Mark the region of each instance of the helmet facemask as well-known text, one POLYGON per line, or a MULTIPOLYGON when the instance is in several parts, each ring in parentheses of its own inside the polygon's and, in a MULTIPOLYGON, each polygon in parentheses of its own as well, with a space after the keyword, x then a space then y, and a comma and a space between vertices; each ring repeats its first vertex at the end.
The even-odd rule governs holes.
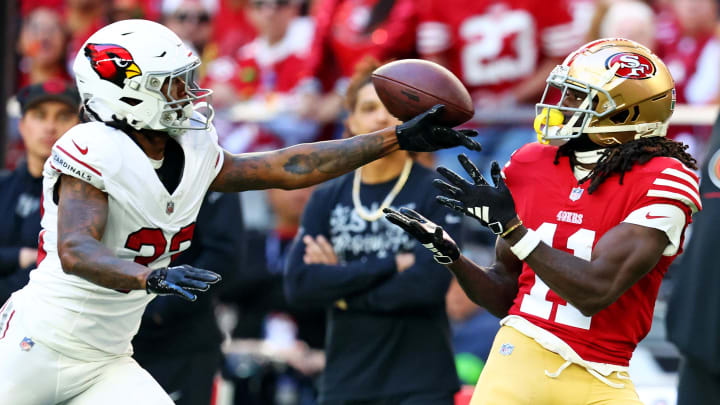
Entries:
POLYGON ((158 123, 169 130, 170 135, 179 134, 186 130, 203 130, 208 129, 214 116, 214 111, 210 103, 212 90, 201 88, 195 80, 196 71, 200 64, 199 59, 190 65, 172 72, 154 72, 148 73, 144 85, 146 90, 154 93, 156 97, 160 97, 164 102, 161 107, 158 119, 158 123))
POLYGON ((536 104, 536 117, 544 116, 541 127, 536 129, 541 140, 545 143, 554 140, 567 140, 578 137, 584 133, 613 132, 628 131, 624 128, 615 130, 618 127, 590 127, 590 122, 595 118, 603 118, 615 111, 618 107, 606 89, 602 88, 612 79, 618 67, 617 65, 607 71, 601 78, 599 83, 595 84, 569 76, 569 66, 557 65, 550 74, 547 80, 547 84, 540 102, 536 104), (576 108, 565 104, 565 100, 572 95, 579 94, 583 95, 581 103, 576 108), (551 114, 553 110, 562 112, 564 116, 571 114, 567 123, 558 124, 556 119, 551 119, 551 114), (560 96, 556 103, 552 103, 547 100, 557 98, 558 92, 560 96), (601 101, 602 99, 602 112, 597 111, 601 101))

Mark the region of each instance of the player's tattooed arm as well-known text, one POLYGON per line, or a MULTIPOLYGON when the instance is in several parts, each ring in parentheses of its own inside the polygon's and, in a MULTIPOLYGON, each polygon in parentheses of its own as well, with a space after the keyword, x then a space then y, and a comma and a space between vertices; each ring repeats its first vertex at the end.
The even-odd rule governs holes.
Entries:
POLYGON ((64 175, 60 178, 58 210, 58 252, 64 272, 81 277, 91 282, 108 288, 124 290, 145 289, 145 279, 150 272, 149 268, 133 262, 117 258, 114 253, 100 242, 103 236, 108 216, 108 198, 106 194, 84 181, 64 175))
POLYGON ((351 138, 298 145, 275 151, 234 155, 226 152, 223 167, 211 186, 211 190, 228 192, 272 188, 292 189, 310 186, 336 177, 397 150, 398 146, 394 128, 387 129, 364 135, 358 135, 351 138))
POLYGON ((500 318, 506 316, 518 291, 518 278, 522 269, 522 262, 516 258, 510 250, 509 245, 499 237, 496 246, 496 260, 491 266, 483 267, 476 264, 463 255, 457 260, 447 266, 455 276, 468 297, 477 304, 485 308, 494 315, 500 318))

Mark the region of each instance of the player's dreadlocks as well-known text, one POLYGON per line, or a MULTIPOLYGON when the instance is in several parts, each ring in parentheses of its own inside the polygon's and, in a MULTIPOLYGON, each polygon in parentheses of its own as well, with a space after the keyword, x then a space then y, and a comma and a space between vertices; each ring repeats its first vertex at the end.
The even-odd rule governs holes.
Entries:
MULTIPOLYGON (((655 157, 671 157, 677 159, 689 168, 697 170, 696 159, 686 152, 687 145, 662 137, 647 137, 638 139, 616 146, 607 148, 601 156, 596 165, 586 177, 580 180, 580 184, 589 181, 588 193, 594 192, 607 178, 616 173, 620 175, 619 184, 623 183, 624 174, 632 169, 635 164, 643 164, 655 157)), ((573 147, 566 143, 558 148, 553 164, 558 164, 560 156, 568 156, 572 164, 576 164, 573 147)))

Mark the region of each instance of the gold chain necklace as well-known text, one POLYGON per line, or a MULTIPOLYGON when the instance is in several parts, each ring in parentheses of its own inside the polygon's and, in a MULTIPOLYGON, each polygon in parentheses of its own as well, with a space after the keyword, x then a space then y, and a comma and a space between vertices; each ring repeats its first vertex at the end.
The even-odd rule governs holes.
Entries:
POLYGON ((383 209, 389 207, 392 202, 405 184, 411 171, 413 160, 409 158, 405 162, 403 169, 396 183, 383 201, 378 209, 372 213, 367 211, 363 206, 360 200, 361 174, 361 168, 356 169, 354 175, 352 193, 352 198, 355 212, 363 219, 369 222, 375 221, 379 219, 383 216, 383 209))

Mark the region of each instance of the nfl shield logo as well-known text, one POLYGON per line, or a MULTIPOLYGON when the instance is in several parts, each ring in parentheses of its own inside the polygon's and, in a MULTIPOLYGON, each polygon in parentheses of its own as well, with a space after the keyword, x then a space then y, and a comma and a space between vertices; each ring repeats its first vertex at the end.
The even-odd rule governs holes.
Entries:
POLYGON ((578 187, 579 188, 573 188, 570 194, 569 198, 573 201, 577 201, 582 195, 584 190, 583 189, 578 187))
POLYGON ((502 345, 499 351, 501 355, 507 356, 511 354, 513 352, 514 348, 514 346, 513 345, 509 343, 506 343, 502 345))
POLYGON ((173 213, 174 211, 174 203, 173 201, 169 201, 166 206, 166 213, 169 215, 173 213))
POLYGON ((29 351, 33 347, 35 343, 34 342, 31 338, 27 337, 25 337, 19 344, 22 351, 29 351))

